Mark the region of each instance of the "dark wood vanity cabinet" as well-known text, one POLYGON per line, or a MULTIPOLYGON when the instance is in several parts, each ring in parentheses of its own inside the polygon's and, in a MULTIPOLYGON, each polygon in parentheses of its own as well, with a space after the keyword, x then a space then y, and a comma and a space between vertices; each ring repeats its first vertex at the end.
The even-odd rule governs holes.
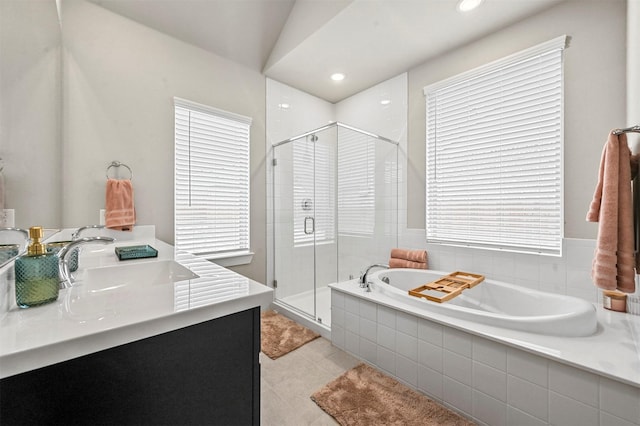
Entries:
POLYGON ((121 425, 259 425, 260 421, 260 307, 251 309, 123 345, 3 379, 0 382, 0 424, 121 425))

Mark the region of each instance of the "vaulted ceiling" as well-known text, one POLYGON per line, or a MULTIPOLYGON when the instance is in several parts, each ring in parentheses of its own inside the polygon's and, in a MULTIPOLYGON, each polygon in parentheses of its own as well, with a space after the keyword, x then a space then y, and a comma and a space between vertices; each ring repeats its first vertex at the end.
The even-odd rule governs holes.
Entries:
POLYGON ((546 9, 564 0, 485 0, 478 9, 463 14, 456 10, 457 0, 145 0, 90 0, 98 5, 152 28, 262 72, 268 77, 332 102, 337 102, 435 57, 546 9), (334 72, 344 73, 346 78, 338 83, 328 78, 334 72))

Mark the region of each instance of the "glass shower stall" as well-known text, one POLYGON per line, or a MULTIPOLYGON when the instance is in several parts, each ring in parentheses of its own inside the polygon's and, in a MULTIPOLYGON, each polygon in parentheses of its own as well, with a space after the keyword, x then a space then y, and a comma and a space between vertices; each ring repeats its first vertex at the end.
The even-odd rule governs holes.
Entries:
POLYGON ((362 130, 336 122, 273 145, 272 168, 272 236, 273 284, 275 291, 275 305, 330 328, 330 291, 328 284, 358 277, 368 265, 389 257, 390 249, 398 245, 398 143, 362 130))

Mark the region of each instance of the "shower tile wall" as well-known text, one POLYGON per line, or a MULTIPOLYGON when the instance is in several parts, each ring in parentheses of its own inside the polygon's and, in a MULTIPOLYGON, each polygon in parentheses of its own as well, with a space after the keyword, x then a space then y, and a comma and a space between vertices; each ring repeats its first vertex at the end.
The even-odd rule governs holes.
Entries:
MULTIPOLYGON (((376 201, 377 217, 384 217, 387 223, 375 225, 386 229, 397 226, 394 222, 398 222, 398 232, 406 227, 405 165, 406 161, 407 74, 402 74, 334 105, 275 81, 267 79, 267 151, 273 153, 272 144, 320 127, 331 121, 338 121, 400 142, 398 160, 398 184, 396 188, 386 188, 385 198, 376 201), (389 206, 397 203, 397 208, 392 215, 388 214, 389 206)), ((388 259, 389 250, 396 245, 396 237, 372 242, 356 237, 342 236, 338 239, 339 261, 335 255, 335 248, 327 244, 315 246, 319 273, 336 273, 336 262, 340 265, 339 275, 340 279, 361 273, 365 265, 388 259)), ((267 236, 269 251, 267 265, 267 282, 271 283, 274 277, 273 264, 273 249, 292 260, 297 258, 291 243, 293 212, 289 212, 281 217, 281 222, 276 224, 276 234, 274 238, 271 191, 274 191, 271 159, 267 163, 267 236)), ((308 266, 292 261, 290 271, 277 271, 278 279, 299 277, 308 266)), ((291 188, 277 188, 275 195, 279 197, 292 197, 291 188)), ((278 158, 278 167, 288 164, 292 174, 291 159, 278 158)), ((319 277, 319 282, 325 284, 335 280, 319 277)), ((388 169, 388 164, 378 163, 377 168, 388 169)), ((281 198, 288 205, 294 206, 292 200, 281 198)))
MULTIPOLYGON (((317 260, 315 267, 316 288, 359 275, 375 259, 388 258, 390 248, 397 245, 397 200, 398 196, 397 173, 397 150, 396 146, 344 128, 333 128, 317 133, 318 143, 332 144, 331 140, 338 134, 337 167, 331 157, 332 166, 337 168, 337 180, 329 182, 325 179, 315 179, 316 196, 324 194, 334 199, 334 184, 338 192, 337 200, 339 207, 335 215, 333 206, 321 197, 314 199, 315 213, 316 238, 321 238, 314 244, 296 240, 300 235, 301 218, 309 213, 301 210, 301 200, 295 189, 304 188, 303 180, 298 180, 299 186, 294 185, 296 173, 302 172, 294 163, 292 155, 297 149, 306 150, 305 141, 299 141, 278 147, 275 152, 278 162, 275 169, 274 202, 278 209, 274 216, 275 235, 273 247, 277 258, 274 274, 279 282, 278 293, 278 299, 312 289, 314 273, 314 255, 317 260), (335 225, 325 231, 335 236, 323 242, 323 236, 323 218, 335 221, 335 225), (371 191, 362 192, 364 184, 366 188, 374 178, 374 199, 370 199, 371 191), (288 267, 283 265, 282 259, 293 260, 288 267), (343 163, 350 160, 356 162, 343 163)), ((315 167, 321 166, 325 157, 316 156, 315 167)), ((312 167, 311 163, 303 168, 312 167)))
POLYGON ((334 105, 321 99, 273 80, 267 78, 267 94, 266 98, 267 106, 267 147, 269 151, 272 144, 323 126, 332 121, 336 121, 334 105))
POLYGON ((408 96, 408 75, 405 73, 386 81, 336 104, 336 111, 337 121, 374 133, 399 142, 398 159, 398 225, 400 230, 405 229, 407 213, 406 208, 406 171, 408 96))
MULTIPOLYGON (((377 142, 376 147, 376 176, 375 213, 372 214, 375 221, 372 236, 359 236, 349 235, 345 232, 340 232, 339 241, 340 255, 338 277, 340 281, 359 276, 367 266, 375 262, 387 263, 390 248, 397 246, 398 230, 398 189, 396 179, 397 174, 396 167, 396 148, 392 145, 386 146, 384 142, 377 142)), ((338 210, 338 220, 341 220, 342 209, 338 210)))
MULTIPOLYGON (((268 154, 266 167, 267 171, 267 245, 268 249, 267 264, 267 282, 270 286, 274 279, 273 262, 273 247, 289 259, 293 259, 291 239, 293 223, 293 211, 283 212, 281 223, 276 224, 278 231, 275 241, 274 236, 273 200, 272 195, 274 190, 273 181, 273 144, 308 131, 325 125, 329 122, 335 121, 335 108, 333 104, 273 80, 267 78, 266 115, 267 125, 266 150, 268 154)), ((274 196, 283 197, 281 205, 288 205, 293 206, 292 191, 288 188, 279 188, 274 196)), ((292 268, 286 271, 278 271, 279 278, 286 279, 300 275, 294 266, 301 263, 292 261, 292 268)), ((278 161, 278 167, 289 168, 282 173, 293 174, 292 158, 281 157, 278 161)))

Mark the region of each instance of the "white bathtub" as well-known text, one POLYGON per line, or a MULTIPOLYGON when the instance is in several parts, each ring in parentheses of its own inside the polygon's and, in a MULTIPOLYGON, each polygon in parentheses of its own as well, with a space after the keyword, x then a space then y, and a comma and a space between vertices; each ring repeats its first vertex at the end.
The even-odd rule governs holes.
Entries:
POLYGON ((368 279, 371 283, 372 297, 377 293, 381 293, 393 299, 409 305, 419 311, 424 310, 457 318, 493 326, 548 335, 565 336, 588 336, 596 332, 597 328, 596 310, 593 304, 579 298, 554 294, 533 290, 494 280, 485 280, 474 288, 465 290, 458 296, 446 302, 440 303, 408 295, 408 290, 435 280, 448 273, 439 271, 408 269, 389 269, 369 274, 368 279), (389 285, 382 281, 384 277, 388 278, 389 285))

